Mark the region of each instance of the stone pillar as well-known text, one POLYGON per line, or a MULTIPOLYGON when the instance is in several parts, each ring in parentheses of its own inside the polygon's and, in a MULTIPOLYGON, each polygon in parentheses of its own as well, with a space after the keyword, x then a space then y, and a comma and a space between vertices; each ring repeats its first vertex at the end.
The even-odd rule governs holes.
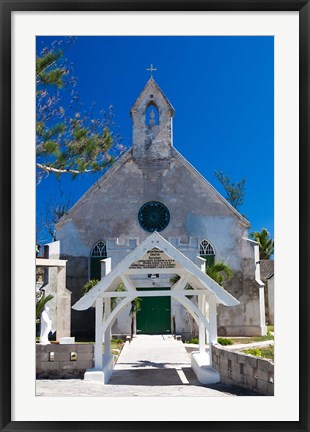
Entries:
POLYGON ((106 258, 102 260, 101 261, 101 278, 102 278, 111 272, 111 258, 106 258))
POLYGON ((195 259, 195 263, 200 270, 204 273, 205 273, 206 269, 206 259, 199 256, 196 256, 195 259))
POLYGON ((56 339, 59 340, 64 337, 71 337, 71 292, 65 287, 66 281, 66 266, 57 266, 57 280, 56 303, 56 339))
POLYGON ((96 317, 95 319, 96 323, 95 328, 96 334, 95 339, 96 337, 95 344, 95 369, 102 369, 103 364, 102 361, 102 350, 103 334, 102 329, 103 331, 103 298, 101 297, 97 297, 96 302, 96 317))
POLYGON ((261 280, 260 275, 260 259, 259 246, 258 244, 254 246, 255 273, 255 279, 259 286, 258 291, 259 289, 259 297, 258 314, 259 324, 262 336, 267 334, 267 328, 265 320, 265 302, 264 285, 261 280))
MULTIPOLYGON (((201 354, 205 353, 206 333, 206 329, 204 324, 200 318, 199 320, 199 351, 201 354)), ((205 300, 205 296, 203 295, 198 295, 198 307, 204 316, 205 314, 205 305, 204 307, 205 300)))
POLYGON ((265 312, 265 292, 264 285, 260 285, 259 288, 259 300, 260 318, 260 327, 261 325, 263 335, 265 335, 267 326, 266 327, 265 312))

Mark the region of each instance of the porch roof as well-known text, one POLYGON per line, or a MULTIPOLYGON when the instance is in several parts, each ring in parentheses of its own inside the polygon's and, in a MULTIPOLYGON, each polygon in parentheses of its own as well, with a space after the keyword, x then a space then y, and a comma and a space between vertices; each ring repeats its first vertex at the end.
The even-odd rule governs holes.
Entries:
MULTIPOLYGON (((128 276, 132 274, 148 274, 153 273, 176 274, 185 278, 186 282, 192 286, 195 290, 204 290, 207 295, 214 294, 216 302, 228 306, 235 306, 240 304, 236 299, 198 267, 188 258, 172 245, 158 233, 154 232, 121 261, 111 272, 104 277, 86 294, 77 301, 72 307, 75 310, 85 310, 92 306, 98 297, 104 297, 104 293, 115 289, 118 284, 123 281, 124 276, 128 280, 128 276), (139 268, 138 264, 146 254, 156 251, 161 252, 168 258, 168 266, 165 268, 160 267, 144 268, 139 268), (169 267, 169 258, 171 262, 169 267)), ((135 290, 134 285, 131 290, 135 290)))

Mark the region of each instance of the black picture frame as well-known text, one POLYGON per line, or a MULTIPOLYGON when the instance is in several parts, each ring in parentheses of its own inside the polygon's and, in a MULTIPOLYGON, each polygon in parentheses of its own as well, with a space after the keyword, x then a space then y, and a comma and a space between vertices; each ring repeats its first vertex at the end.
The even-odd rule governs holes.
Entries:
POLYGON ((136 0, 132 1, 106 0, 89 1, 81 0, 68 1, 54 0, 22 0, 18 1, 0 0, 1 12, 1 142, 0 149, 1 177, 0 185, 1 193, 1 223, 1 250, 1 279, 0 302, 1 313, 0 344, 1 367, 0 376, 1 431, 66 431, 70 430, 105 431, 136 431, 140 430, 161 431, 175 430, 224 431, 239 430, 260 431, 277 430, 310 431, 309 422, 309 314, 309 221, 309 142, 309 76, 310 72, 309 43, 309 32, 310 10, 309 1, 299 0, 226 0, 176 1, 136 0), (11 294, 10 290, 11 282, 11 139, 11 12, 16 11, 299 11, 300 36, 299 57, 300 76, 299 105, 300 156, 299 160, 300 174, 300 260, 299 264, 300 276, 299 326, 300 330, 299 339, 300 344, 299 369, 300 373, 299 392, 299 408, 300 420, 289 422, 280 421, 270 422, 263 421, 243 422, 197 422, 193 421, 189 422, 125 422, 72 422, 33 422, 11 421, 11 294))

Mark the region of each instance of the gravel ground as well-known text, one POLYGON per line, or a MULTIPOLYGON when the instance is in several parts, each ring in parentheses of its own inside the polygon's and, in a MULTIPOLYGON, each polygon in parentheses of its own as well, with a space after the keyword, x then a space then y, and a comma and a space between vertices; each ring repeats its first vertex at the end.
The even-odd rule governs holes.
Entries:
POLYGON ((190 365, 190 356, 186 351, 183 343, 168 335, 163 336, 155 335, 139 335, 130 343, 126 343, 119 357, 110 380, 107 386, 97 382, 75 379, 36 380, 36 396, 67 397, 96 397, 101 396, 114 397, 126 397, 130 396, 151 397, 183 396, 187 397, 202 396, 221 397, 249 395, 257 395, 247 390, 220 384, 206 386, 199 383, 190 365))
POLYGON ((96 397, 100 396, 105 397, 126 397, 130 396, 151 397, 166 397, 170 396, 175 397, 181 396, 185 397, 204 396, 220 397, 235 396, 247 396, 256 394, 245 389, 217 384, 206 386, 199 384, 191 368, 183 368, 179 370, 172 369, 124 371, 114 372, 109 384, 105 385, 98 383, 75 379, 59 380, 37 380, 36 385, 36 396, 53 397, 96 397), (119 384, 123 381, 122 374, 126 372, 126 383, 130 379, 134 380, 136 384, 119 384), (151 382, 154 382, 158 384, 147 385, 151 382))

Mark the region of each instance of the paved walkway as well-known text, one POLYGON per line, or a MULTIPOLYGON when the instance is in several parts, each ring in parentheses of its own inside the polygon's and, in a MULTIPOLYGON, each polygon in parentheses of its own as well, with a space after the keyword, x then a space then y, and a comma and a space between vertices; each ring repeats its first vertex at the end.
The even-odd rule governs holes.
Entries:
POLYGON ((138 396, 142 397, 153 396, 184 396, 189 397, 200 396, 225 397, 230 396, 253 395, 253 393, 241 388, 217 384, 209 386, 200 385, 190 366, 190 356, 186 351, 182 342, 174 340, 170 335, 158 336, 140 335, 125 344, 108 385, 103 386, 102 384, 81 380, 37 380, 36 391, 36 396, 80 396, 100 396, 117 397, 138 396))
POLYGON ((163 369, 164 368, 178 368, 185 367, 190 365, 190 358, 182 342, 175 340, 173 336, 169 335, 138 335, 129 342, 126 343, 118 359, 115 369, 115 371, 157 368, 163 369))

